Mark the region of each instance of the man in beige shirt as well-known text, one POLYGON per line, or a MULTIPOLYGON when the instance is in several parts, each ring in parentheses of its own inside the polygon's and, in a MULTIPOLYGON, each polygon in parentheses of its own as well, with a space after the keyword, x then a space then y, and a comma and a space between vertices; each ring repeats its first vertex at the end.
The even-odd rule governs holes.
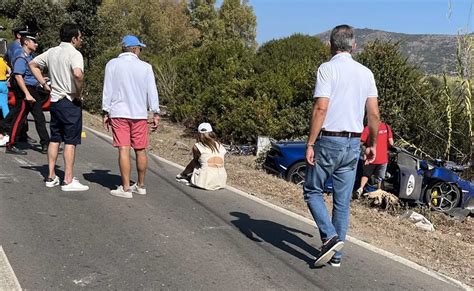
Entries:
POLYGON ((50 127, 51 137, 48 149, 48 157, 49 173, 46 182, 46 187, 53 187, 60 184, 59 177, 56 176, 55 169, 60 142, 65 142, 63 157, 64 155, 65 172, 63 184, 60 190, 67 191, 87 191, 89 187, 80 183, 73 175, 73 170, 76 146, 81 143, 82 121, 81 94, 83 79, 83 71, 84 67, 82 54, 77 49, 81 44, 81 33, 78 26, 74 24, 65 24, 61 27, 60 35, 61 42, 59 46, 50 49, 32 60, 29 64, 32 72, 45 90, 51 91, 51 105, 50 110, 51 116, 50 127), (41 72, 44 67, 48 68, 51 86, 47 84, 41 72))

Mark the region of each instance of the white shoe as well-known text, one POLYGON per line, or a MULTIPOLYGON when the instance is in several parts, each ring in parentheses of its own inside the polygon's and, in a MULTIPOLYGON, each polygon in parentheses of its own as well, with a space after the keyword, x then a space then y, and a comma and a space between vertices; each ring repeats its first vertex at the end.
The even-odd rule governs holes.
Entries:
POLYGON ((61 188, 62 191, 85 191, 89 190, 89 186, 81 184, 78 179, 74 177, 71 183, 62 185, 61 188))
POLYGON ((126 191, 124 191, 123 186, 119 186, 117 189, 113 190, 110 191, 110 194, 117 197, 126 198, 133 198, 133 195, 131 189, 129 189, 126 191))
POLYGON ((54 179, 50 178, 47 178, 46 183, 45 181, 45 186, 50 188, 60 185, 60 180, 58 176, 54 176, 56 177, 54 179))
POLYGON ((138 186, 138 184, 137 183, 133 184, 130 188, 130 189, 132 193, 141 195, 145 195, 147 194, 145 186, 138 186))
POLYGON ((2 147, 6 146, 6 145, 9 141, 9 137, 10 136, 6 135, 1 139, 0 140, 0 147, 2 147))
POLYGON ((177 181, 186 185, 190 185, 190 175, 182 175, 181 173, 176 176, 176 181, 177 181))

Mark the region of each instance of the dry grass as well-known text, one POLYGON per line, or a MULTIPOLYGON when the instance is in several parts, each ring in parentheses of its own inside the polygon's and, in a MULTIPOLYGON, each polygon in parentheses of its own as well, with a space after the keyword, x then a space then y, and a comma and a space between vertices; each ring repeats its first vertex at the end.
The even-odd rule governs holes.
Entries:
MULTIPOLYGON (((398 216, 373 208, 368 207, 364 201, 353 201, 351 208, 351 220, 350 235, 424 266, 452 277, 472 286, 474 285, 474 272, 472 263, 474 259, 474 220, 470 217, 461 221, 450 218, 443 214, 431 213, 429 217, 435 226, 436 232, 427 232, 419 229, 409 222, 400 220, 398 216)), ((256 158, 252 156, 228 156, 226 160, 226 167, 228 174, 228 184, 277 205, 302 215, 310 217, 302 197, 302 189, 295 185, 256 169, 256 158)), ((193 137, 185 132, 184 127, 162 120, 157 134, 151 135, 151 149, 155 154, 184 166, 191 158, 190 149, 195 141, 193 137)), ((100 118, 84 113, 84 125, 97 129, 102 130, 100 118)), ((329 197, 327 203, 331 202, 329 197)))

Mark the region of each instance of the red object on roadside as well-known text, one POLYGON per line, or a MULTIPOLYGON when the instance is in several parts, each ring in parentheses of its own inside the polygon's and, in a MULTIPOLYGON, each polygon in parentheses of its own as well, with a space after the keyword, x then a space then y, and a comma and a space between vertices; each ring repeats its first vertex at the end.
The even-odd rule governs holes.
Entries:
MULTIPOLYGON (((10 107, 15 105, 16 104, 16 100, 13 92, 11 89, 10 84, 8 84, 9 91, 8 92, 8 104, 10 107)), ((50 107, 50 101, 51 103, 50 96, 48 96, 48 98, 46 102, 44 103, 42 107, 43 111, 49 111, 50 107)))

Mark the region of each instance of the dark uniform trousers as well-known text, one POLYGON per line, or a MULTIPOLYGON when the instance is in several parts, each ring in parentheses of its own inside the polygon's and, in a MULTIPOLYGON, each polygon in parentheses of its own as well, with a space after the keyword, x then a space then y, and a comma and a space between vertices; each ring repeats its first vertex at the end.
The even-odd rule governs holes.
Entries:
POLYGON ((46 128, 46 122, 42 107, 45 102, 46 102, 49 95, 47 92, 40 91, 36 86, 27 86, 28 91, 37 102, 31 103, 25 99, 25 95, 20 88, 14 88, 14 92, 16 100, 16 103, 5 120, 9 126, 10 143, 6 147, 11 147, 17 139, 17 137, 24 129, 28 113, 31 112, 35 122, 35 126, 40 139, 40 145, 47 145, 49 142, 49 135, 46 128))

